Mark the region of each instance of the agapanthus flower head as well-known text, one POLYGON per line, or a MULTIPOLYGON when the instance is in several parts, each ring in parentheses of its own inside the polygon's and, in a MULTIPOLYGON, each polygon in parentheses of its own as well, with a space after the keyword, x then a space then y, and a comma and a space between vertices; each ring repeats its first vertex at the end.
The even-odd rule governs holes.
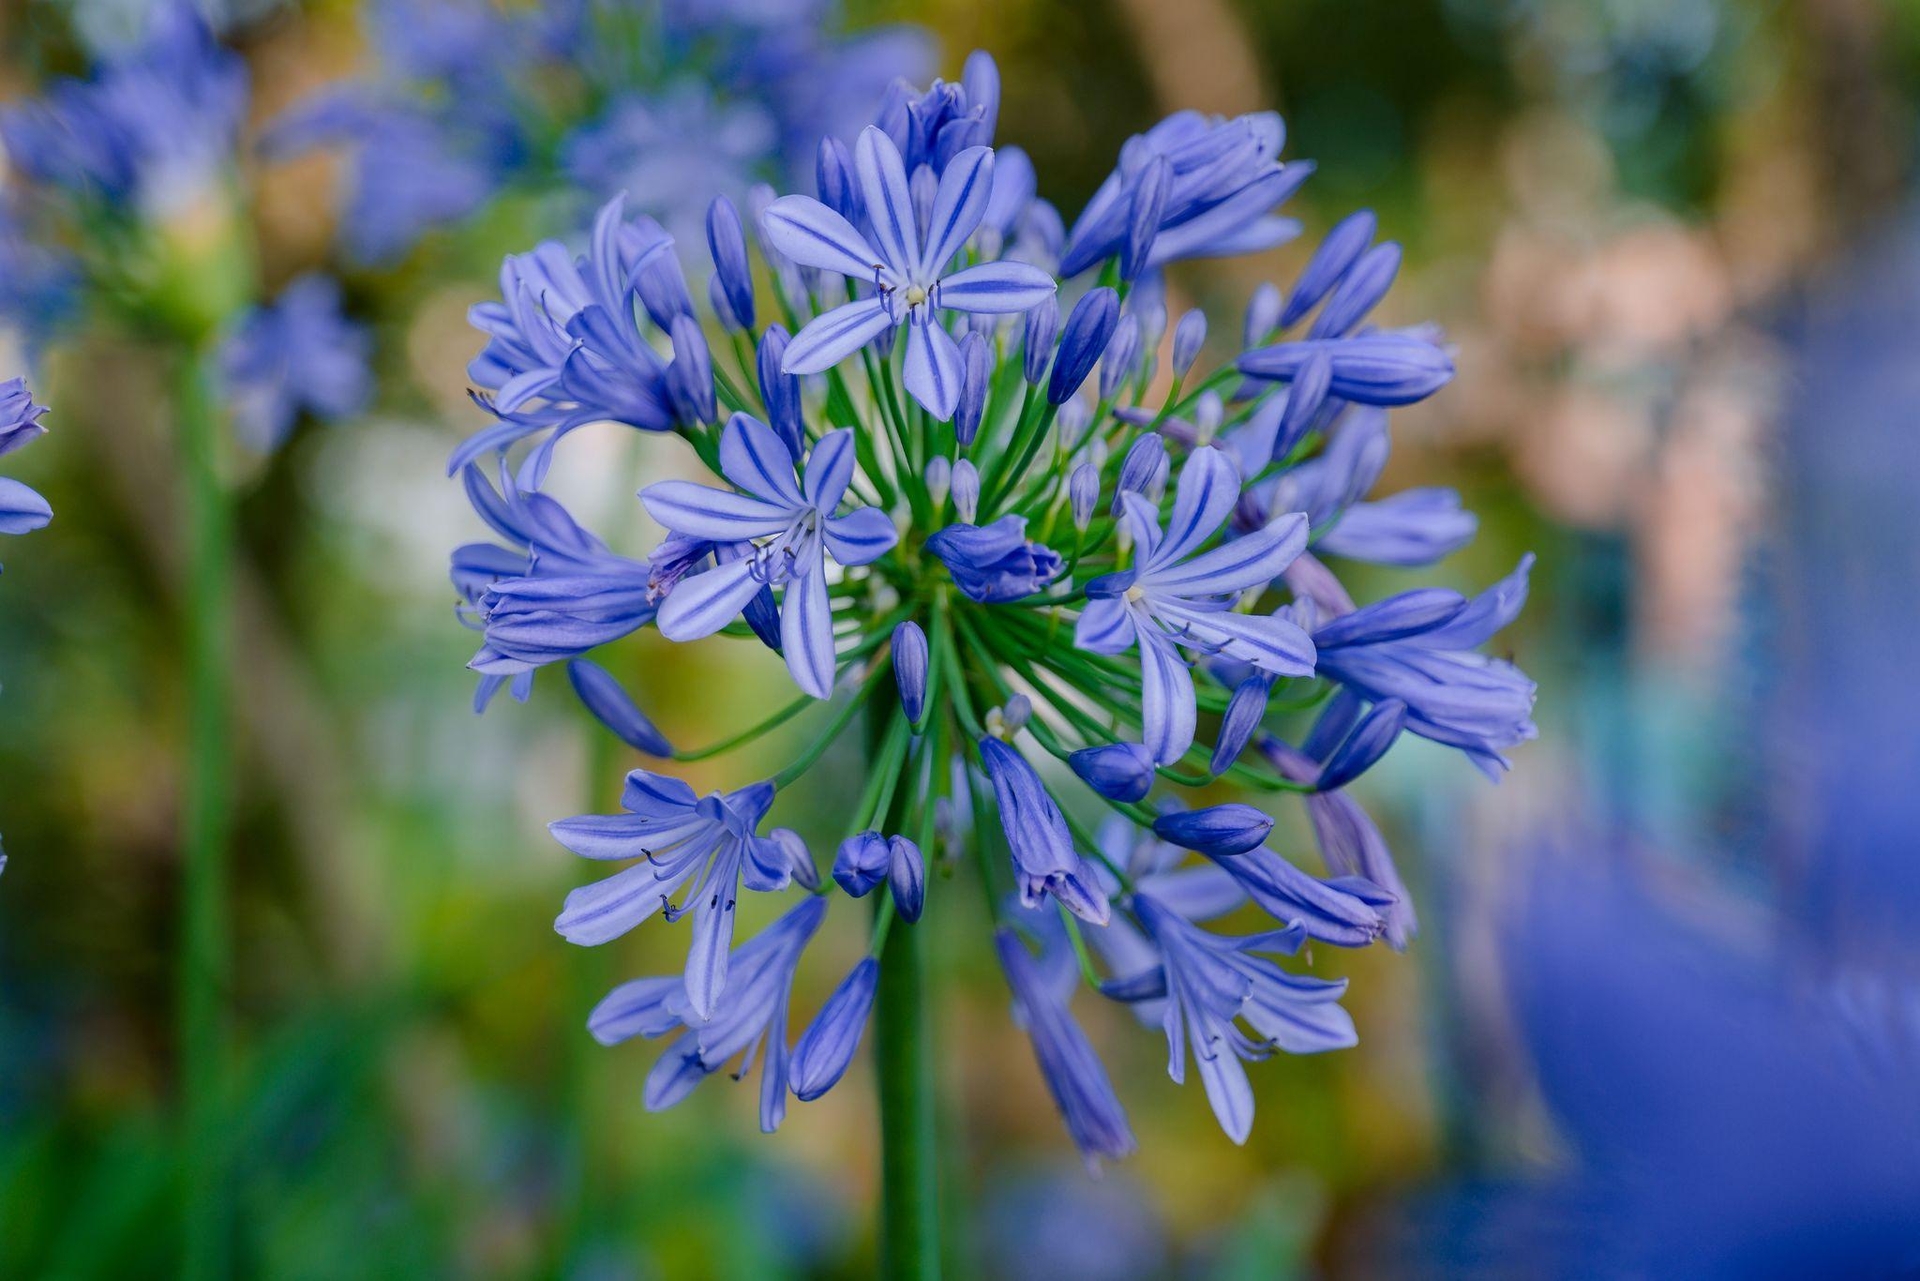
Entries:
MULTIPOLYGON (((961 81, 893 92, 858 138, 809 148, 819 196, 705 193, 700 238, 712 264, 666 251, 664 230, 608 205, 580 258, 552 243, 507 261, 501 300, 474 313, 491 340, 471 371, 497 421, 460 448, 455 463, 495 458, 503 488, 470 480, 470 493, 509 547, 462 551, 456 577, 487 640, 476 666, 510 680, 653 628, 670 641, 756 635, 784 658, 797 698, 701 759, 811 716, 796 758, 769 783, 701 798, 660 774, 635 773, 626 816, 569 820, 555 829, 576 853, 644 860, 570 900, 562 931, 584 943, 610 938, 673 901, 700 916, 683 998, 726 1047, 768 1025, 768 985, 736 1000, 720 940, 736 885, 865 898, 872 940, 797 1043, 785 1074, 796 1095, 815 1099, 843 1077, 880 992, 888 931, 920 929, 951 895, 927 889, 935 870, 983 877, 997 916, 996 946, 1046 1079, 1076 1142, 1092 1158, 1124 1155, 1134 1139, 1067 998, 1099 958, 1102 990, 1168 1031, 1176 1079, 1191 1047, 1224 1129, 1244 1140, 1253 1110, 1244 1061, 1351 1045, 1341 983, 1293 975, 1276 962, 1311 940, 1342 947, 1408 943, 1414 926, 1405 886, 1352 791, 1406 730, 1461 747, 1483 764, 1530 733, 1531 683, 1477 649, 1518 612, 1526 570, 1477 602, 1425 588, 1360 607, 1333 568, 1344 560, 1419 565, 1466 541, 1473 522, 1447 490, 1370 499, 1390 446, 1386 415, 1450 379, 1452 356, 1433 332, 1367 327, 1400 265, 1371 216, 1342 225, 1307 262, 1293 297, 1263 289, 1249 307, 1244 348, 1207 361, 1208 320, 1193 312, 1172 325, 1173 375, 1158 366, 1170 323, 1158 267, 1182 257, 1265 248, 1296 230, 1273 210, 1311 169, 1281 158, 1278 118, 1177 116, 1135 139, 1069 238, 1025 157, 993 149, 998 73, 978 54, 961 81), (553 450, 574 427, 608 419, 677 438, 710 480, 653 479, 639 499, 668 536, 642 560, 614 558, 537 492, 553 450), (828 749, 857 727, 866 753, 823 880, 797 834, 759 834, 774 798, 836 759, 828 749), (1268 848, 1277 801, 1304 798, 1323 850, 1324 876, 1268 848), (1231 911, 1267 918, 1241 937, 1202 927, 1231 911), (1038 958, 1006 926, 1040 940, 1038 958)), ((637 990, 645 1028, 701 1027, 662 1005, 672 985, 637 990)), ((697 1081, 720 1060, 695 1040, 663 1074, 697 1081)))

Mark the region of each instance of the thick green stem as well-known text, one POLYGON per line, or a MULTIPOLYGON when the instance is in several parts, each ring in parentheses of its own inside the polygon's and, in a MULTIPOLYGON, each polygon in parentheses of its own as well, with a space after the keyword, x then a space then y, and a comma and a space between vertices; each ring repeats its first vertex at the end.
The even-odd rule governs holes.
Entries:
MULTIPOLYGON (((921 926, 895 920, 881 955, 876 1003, 875 1038, 882 1135, 882 1275, 892 1281, 934 1281, 940 1274, 935 1104, 929 1033, 921 961, 921 926)), ((891 903, 882 901, 881 911, 893 911, 891 903)))
POLYGON ((185 1129, 184 1194, 184 1277, 215 1278, 230 1275, 231 1188, 226 1111, 228 1031, 226 1003, 230 963, 225 888, 232 778, 230 673, 233 660, 231 632, 233 514, 219 466, 223 427, 202 355, 185 356, 176 394, 187 564, 183 638, 188 723, 182 845, 183 871, 180 964, 178 974, 178 1032, 185 1129))

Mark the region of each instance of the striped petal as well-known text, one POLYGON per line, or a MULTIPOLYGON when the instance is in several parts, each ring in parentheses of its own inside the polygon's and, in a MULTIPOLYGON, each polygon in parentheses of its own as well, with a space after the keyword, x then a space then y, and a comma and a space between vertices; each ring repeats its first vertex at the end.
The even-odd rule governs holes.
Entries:
POLYGON ((881 255, 843 216, 813 198, 795 195, 782 197, 772 202, 762 215, 761 228, 768 244, 797 263, 870 281, 882 267, 881 255))
POLYGON ((670 640, 685 641, 699 639, 717 632, 738 616, 762 585, 753 572, 753 561, 749 558, 731 562, 681 580, 662 602, 657 620, 658 629, 670 640))
POLYGON ((813 448, 807 460, 804 488, 805 503, 826 515, 838 507, 851 480, 855 462, 854 431, 850 428, 841 428, 824 436, 813 448))
POLYGON ((982 146, 966 149, 953 157, 942 172, 928 228, 927 244, 920 263, 923 276, 937 279, 946 263, 954 257, 983 219, 992 191, 993 154, 990 148, 982 146))
POLYGON ((1024 312, 1054 296, 1057 287, 1052 277, 1037 267, 1024 263, 1003 260, 972 267, 941 279, 938 285, 938 304, 943 307, 971 313, 1000 314, 1024 312))
POLYGON ((1147 567, 1148 571, 1186 559, 1220 529, 1232 511, 1239 497, 1241 478, 1237 467, 1220 449, 1203 445, 1191 454, 1180 472, 1174 507, 1161 543, 1147 567))
POLYGON ((855 352, 896 322, 881 298, 876 297, 845 304, 813 319, 790 341, 781 363, 782 373, 798 375, 823 372, 855 352))
POLYGON ((1143 743, 1159 765, 1169 764, 1179 759, 1194 742, 1197 714, 1195 693, 1191 672, 1169 638, 1153 628, 1139 628, 1143 684, 1142 697, 1143 743))
POLYGON ((886 514, 877 508, 865 507, 843 516, 829 519, 825 523, 824 540, 828 550, 838 564, 851 567, 871 563, 897 543, 898 532, 886 514))
POLYGON ((901 155, 891 138, 876 126, 866 127, 855 145, 855 162, 868 215, 879 249, 887 264, 901 279, 913 274, 920 260, 919 242, 910 190, 901 155))
POLYGON ((831 696, 835 661, 830 607, 823 565, 817 560, 803 573, 789 580, 781 610, 781 630, 783 650, 791 673, 802 690, 821 700, 831 696))
POLYGON ((904 371, 904 380, 907 390, 936 420, 944 422, 952 418, 957 407, 963 382, 964 372, 958 346, 942 326, 930 322, 910 325, 904 371))
POLYGON ((648 513, 663 526, 676 533, 713 541, 739 542, 772 535, 784 529, 792 517, 790 510, 753 497, 683 481, 664 481, 647 487, 639 496, 648 513))
POLYGON ((1180 564, 1154 570, 1141 580, 1151 593, 1190 597, 1236 593, 1270 581, 1288 567, 1306 547, 1307 523, 1304 514, 1295 513, 1280 517, 1261 529, 1180 564))

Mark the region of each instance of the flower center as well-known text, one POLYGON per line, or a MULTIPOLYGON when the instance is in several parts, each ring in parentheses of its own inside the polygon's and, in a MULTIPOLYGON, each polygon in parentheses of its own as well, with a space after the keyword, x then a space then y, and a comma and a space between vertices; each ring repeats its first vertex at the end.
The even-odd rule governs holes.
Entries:
POLYGON ((917 307, 926 301, 929 295, 927 289, 918 284, 910 284, 905 291, 905 299, 909 307, 917 307))
POLYGON ((1125 594, 1125 600, 1130 604, 1137 604, 1144 599, 1145 595, 1143 588, 1138 585, 1129 586, 1125 594))
POLYGON ((807 508, 796 513, 786 528, 768 541, 759 545, 753 555, 755 577, 768 584, 779 585, 787 581, 802 562, 810 560, 814 545, 818 541, 821 518, 817 509, 807 508))

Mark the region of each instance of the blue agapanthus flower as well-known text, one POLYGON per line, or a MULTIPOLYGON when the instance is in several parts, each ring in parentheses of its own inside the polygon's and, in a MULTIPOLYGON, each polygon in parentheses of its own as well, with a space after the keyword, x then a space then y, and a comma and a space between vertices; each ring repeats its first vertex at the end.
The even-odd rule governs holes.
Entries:
POLYGON ((258 451, 271 451, 288 437, 302 412, 323 420, 346 418, 363 409, 373 391, 370 367, 371 334, 342 314, 338 283, 323 276, 305 275, 290 283, 275 301, 250 311, 226 340, 220 356, 226 399, 241 438, 258 451))
MULTIPOLYGON (((554 829, 576 853, 637 861, 570 900, 560 929, 578 942, 601 942, 678 901, 700 919, 686 977, 624 987, 595 1020, 596 1034, 678 1035, 647 1095, 664 1107, 759 1037, 783 1038, 791 972, 819 920, 792 912, 725 964, 736 888, 879 900, 871 942, 785 1058, 787 1087, 807 1101, 842 1079, 880 994, 883 939, 943 910, 952 886, 932 866, 976 867, 997 910, 995 945, 1048 1087, 1088 1159, 1122 1157, 1135 1142, 1109 1080, 1068 1008, 1085 980, 1168 1034, 1176 1080, 1192 1055, 1225 1132, 1243 1141, 1254 1112, 1247 1062, 1353 1044, 1341 983, 1293 974, 1283 962, 1305 944, 1407 946, 1415 927, 1404 885, 1353 787, 1407 731, 1459 748, 1484 767, 1531 734, 1532 684, 1510 663, 1478 652, 1520 609, 1527 567, 1477 600, 1424 587, 1360 606, 1335 571, 1343 561, 1422 566, 1467 541, 1475 525, 1451 491, 1423 488, 1375 500, 1392 407, 1424 399, 1452 377, 1452 354, 1433 330, 1380 331, 1366 322, 1401 262, 1370 216, 1346 221, 1304 263, 1291 293, 1257 292, 1238 348, 1207 368, 1205 317, 1168 324, 1160 268, 1181 258, 1270 248, 1298 230, 1275 209, 1312 169, 1278 155, 1285 133, 1272 115, 1220 122, 1186 112, 1136 138, 1070 235, 1024 155, 995 145, 1001 86, 991 58, 976 53, 959 81, 889 91, 858 138, 819 142, 812 193, 714 195, 696 232, 713 265, 699 289, 659 223, 605 205, 581 254, 549 243, 504 264, 501 298, 473 310, 488 343, 469 371, 495 421, 455 451, 481 514, 510 544, 457 552, 455 578, 486 641, 477 668, 519 682, 544 662, 577 664, 649 627, 670 641, 753 636, 783 655, 798 697, 701 760, 826 707, 773 781, 703 798, 646 770, 631 775, 626 814, 565 820, 554 829), (713 480, 655 479, 639 499, 668 536, 642 561, 610 556, 538 490, 556 447, 580 426, 609 422, 676 439, 713 480), (839 801, 830 878, 791 831, 758 834, 770 808, 855 727, 868 751, 856 798, 839 801), (1303 799, 1327 865, 1320 876, 1268 846, 1277 800, 1303 799), (1181 793, 1214 785, 1240 793, 1190 807, 1181 793)), ((782 1114, 763 1081, 762 1125, 782 1114)))

